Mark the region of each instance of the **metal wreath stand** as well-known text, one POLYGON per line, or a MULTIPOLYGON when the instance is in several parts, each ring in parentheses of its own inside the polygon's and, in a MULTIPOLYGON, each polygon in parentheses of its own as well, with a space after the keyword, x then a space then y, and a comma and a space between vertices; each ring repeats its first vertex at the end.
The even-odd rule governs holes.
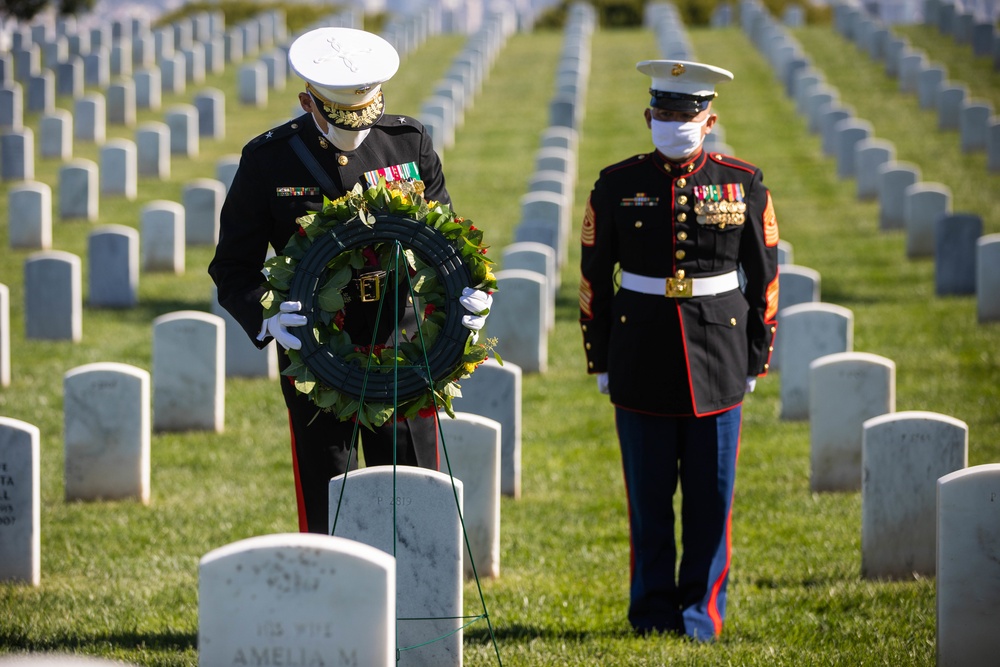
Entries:
MULTIPOLYGON (((362 224, 357 217, 334 227, 314 242, 297 264, 289 289, 289 300, 301 302, 307 325, 289 330, 302 342, 300 353, 302 362, 321 382, 359 401, 358 413, 364 408, 365 399, 393 404, 395 412, 399 402, 433 390, 434 383, 451 375, 461 361, 469 331, 462 324, 463 309, 458 302, 463 289, 471 283, 471 274, 457 249, 443 234, 425 223, 394 214, 374 213, 374 225, 362 224), (376 243, 395 243, 394 270, 398 277, 403 248, 411 249, 436 270, 449 305, 442 330, 430 350, 426 348, 418 316, 417 333, 425 360, 420 366, 399 365, 398 358, 391 373, 371 373, 370 365, 365 367, 346 362, 311 335, 319 313, 318 292, 329 262, 342 253, 376 243)), ((498 663, 503 666, 471 550, 444 438, 439 422, 439 433, 460 521, 467 555, 470 560, 483 611, 481 615, 456 617, 466 622, 451 633, 408 647, 397 647, 397 662, 401 651, 414 649, 443 639, 485 618, 498 663)), ((397 296, 400 282, 397 278, 392 289, 381 290, 377 319, 381 318, 387 292, 397 296)), ((346 473, 330 535, 334 535, 348 475, 346 473)), ((357 444, 360 419, 355 419, 349 462, 357 444)), ((393 502, 393 557, 396 549, 397 507, 393 502)), ((395 454, 396 436, 394 430, 393 496, 397 496, 395 454)), ((411 277, 405 272, 411 302, 416 303, 411 277)), ((399 299, 395 298, 394 321, 399 322, 399 299)), ((398 337, 398 326, 393 335, 398 337)))

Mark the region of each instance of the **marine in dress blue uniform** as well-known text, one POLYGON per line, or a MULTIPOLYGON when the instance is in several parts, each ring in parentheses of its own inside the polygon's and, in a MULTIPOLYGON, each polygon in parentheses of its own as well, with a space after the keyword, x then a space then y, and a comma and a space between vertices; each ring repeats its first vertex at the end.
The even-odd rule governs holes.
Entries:
MULTIPOLYGON (((322 209, 324 195, 334 200, 360 183, 365 188, 376 185, 379 178, 421 180, 426 199, 450 204, 439 159, 423 126, 411 117, 385 114, 381 84, 394 74, 400 61, 394 48, 382 38, 363 31, 344 28, 320 28, 300 36, 289 49, 290 67, 305 81, 306 89, 298 96, 305 114, 258 136, 246 145, 221 213, 220 239, 208 271, 218 286, 218 302, 230 312, 259 348, 278 338, 279 373, 290 364, 285 349, 299 343, 286 329, 306 321, 293 305, 280 315, 264 320, 260 298, 267 290, 260 274, 269 246, 280 253, 297 229, 296 218, 322 209)), ((328 534, 328 485, 331 478, 357 466, 357 454, 348 458, 355 426, 321 411, 295 388, 289 377, 280 377, 289 417, 300 530, 328 534)), ((394 423, 360 434, 367 466, 392 463, 438 469, 436 415, 394 423)), ((396 325, 391 316, 379 318, 379 330, 374 332, 378 303, 363 297, 382 278, 376 273, 359 276, 350 288, 344 328, 358 344, 385 343, 396 325)), ((386 304, 382 313, 394 311, 386 304)))
POLYGON ((704 138, 717 120, 711 109, 716 84, 732 79, 732 73, 710 65, 674 60, 641 61, 636 69, 652 78, 650 107, 644 112, 656 149, 602 169, 588 200, 582 230, 580 317, 588 369, 613 403, 629 505, 631 552, 630 623, 639 632, 675 632, 706 641, 722 631, 730 560, 731 511, 744 395, 768 369, 778 300, 777 223, 770 194, 757 167, 734 157, 703 150, 704 138), (673 498, 679 483, 681 492, 682 549, 676 544, 673 498))

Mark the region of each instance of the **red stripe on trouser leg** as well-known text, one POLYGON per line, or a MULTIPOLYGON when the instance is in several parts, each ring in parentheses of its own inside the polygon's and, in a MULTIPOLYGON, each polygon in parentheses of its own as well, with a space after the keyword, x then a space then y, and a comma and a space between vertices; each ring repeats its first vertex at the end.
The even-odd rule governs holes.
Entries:
MULTIPOLYGON (((725 566, 717 579, 713 583, 707 610, 714 626, 715 635, 720 635, 723 627, 723 621, 718 608, 718 598, 719 592, 728 575, 731 561, 732 550, 731 543, 732 513, 735 491, 735 483, 734 490, 730 497, 729 510, 726 521, 726 559, 725 566)), ((738 461, 742 426, 742 414, 741 412, 740 428, 738 433, 735 460, 738 461)))
POLYGON ((291 444, 292 459, 296 496, 299 528, 299 532, 304 533, 308 533, 308 526, 304 499, 300 476, 296 450, 296 442, 294 429, 292 425, 292 418, 289 410, 289 425, 291 444))

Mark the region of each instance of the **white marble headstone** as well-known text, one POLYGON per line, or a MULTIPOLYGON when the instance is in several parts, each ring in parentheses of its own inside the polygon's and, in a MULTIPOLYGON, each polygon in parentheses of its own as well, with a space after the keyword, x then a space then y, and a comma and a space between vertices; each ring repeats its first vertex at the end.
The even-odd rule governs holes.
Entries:
POLYGON ((90 267, 88 274, 89 292, 87 302, 91 307, 128 308, 135 306, 138 302, 139 264, 139 231, 124 225, 103 225, 94 229, 88 236, 88 263, 90 267))
POLYGON ((0 581, 10 581, 21 582, 36 586, 40 584, 40 536, 41 532, 40 509, 40 432, 37 426, 18 420, 0 416, 0 581))
POLYGON ((501 494, 518 499, 521 495, 522 373, 521 368, 512 362, 505 360, 503 366, 491 357, 478 368, 472 376, 461 381, 462 397, 454 399, 453 405, 456 410, 483 416, 501 424, 501 494))
POLYGON ((134 141, 127 139, 109 139, 99 150, 100 162, 99 172, 100 180, 100 195, 121 196, 130 201, 135 200, 138 192, 137 147, 134 141))
POLYGON ((509 359, 527 373, 541 373, 547 371, 548 351, 547 309, 548 299, 545 277, 535 272, 513 269, 496 271, 498 287, 486 326, 487 336, 498 338, 497 349, 503 359, 509 359))
POLYGON ((171 171, 170 128, 164 123, 157 121, 152 121, 143 124, 137 128, 136 135, 137 159, 137 171, 139 175, 161 179, 169 179, 171 171))
POLYGON ((834 130, 835 136, 835 155, 837 163, 837 174, 839 178, 844 179, 856 177, 856 158, 855 154, 858 144, 862 141, 872 136, 874 132, 874 127, 870 122, 853 118, 838 122, 834 130))
POLYGON ((46 250, 52 246, 52 210, 51 189, 49 185, 42 182, 29 181, 12 186, 8 191, 8 231, 10 248, 46 250))
POLYGON ((776 353, 780 358, 780 380, 781 418, 788 420, 804 420, 809 418, 809 366, 812 361, 824 356, 853 350, 853 312, 840 306, 824 303, 805 303, 780 309, 779 313, 781 320, 780 343, 776 348, 776 353))
POLYGON ((4 181, 29 181, 35 179, 34 152, 34 132, 29 126, 14 130, 7 130, 0 133, 0 178, 4 181))
POLYGON ((944 184, 919 182, 905 188, 903 195, 903 218, 906 229, 906 252, 908 258, 929 257, 934 256, 934 227, 938 219, 952 212, 952 191, 944 184))
POLYGON ((238 73, 238 84, 239 88, 238 97, 240 104, 256 108, 264 108, 268 102, 267 71, 265 65, 259 62, 253 62, 241 66, 238 73))
MULTIPOLYGON (((806 303, 816 303, 820 301, 821 289, 821 276, 818 271, 811 268, 790 264, 786 264, 781 266, 778 278, 779 282, 780 307, 776 319, 780 328, 782 310, 789 307, 806 303)), ((781 356, 777 351, 780 347, 782 336, 777 336, 774 340, 769 370, 774 371, 780 370, 781 356)))
POLYGON ((147 505, 150 498, 150 376, 147 371, 121 363, 101 362, 73 368, 64 375, 65 500, 109 500, 133 498, 147 505))
POLYGON ((198 91, 193 100, 193 104, 198 112, 198 128, 200 136, 209 139, 225 139, 225 96, 221 90, 211 88, 198 91))
POLYGON ((569 198, 565 195, 544 191, 532 191, 524 195, 521 199, 521 225, 530 220, 537 220, 556 224, 559 231, 557 242, 556 257, 560 266, 567 261, 570 230, 570 206, 569 198))
POLYGON ((975 294, 976 268, 975 264, 976 244, 983 231, 983 221, 981 215, 970 213, 956 213, 938 218, 934 228, 934 239, 935 295, 952 295, 975 294))
POLYGON ((349 539, 304 533, 256 536, 215 549, 202 558, 199 565, 198 600, 198 649, 200 666, 239 665, 277 666, 342 665, 389 667, 396 665, 396 564, 391 556, 375 548, 349 539))
POLYGON ((878 170, 879 226, 883 230, 905 229, 904 207, 905 193, 907 188, 919 182, 921 178, 921 171, 919 165, 904 162, 890 161, 882 165, 878 170))
POLYGON ((88 93, 74 101, 74 140, 92 142, 100 144, 106 140, 106 130, 107 118, 105 97, 99 93, 88 93))
POLYGON ((186 183, 183 188, 182 196, 185 213, 185 237, 187 246, 214 246, 218 241, 221 211, 226 195, 226 186, 219 181, 208 178, 199 178, 186 183))
POLYGON ((463 483, 440 472, 407 466, 373 466, 333 478, 329 487, 331 532, 334 536, 357 540, 396 557, 397 585, 396 611, 400 667, 414 666, 441 667, 462 664, 463 568, 463 542, 459 515, 463 502, 463 483))
POLYGON ((196 158, 199 154, 198 114, 196 108, 191 104, 178 104, 167 109, 164 115, 164 121, 169 128, 170 153, 176 155, 187 158, 196 158))
POLYGON ((877 198, 880 193, 880 182, 878 177, 879 169, 884 164, 895 160, 895 146, 890 141, 874 138, 868 138, 858 143, 855 154, 856 162, 855 168, 857 176, 857 198, 861 200, 869 200, 877 198))
POLYGON ((442 418, 439 448, 440 471, 451 475, 462 481, 464 490, 463 517, 468 549, 463 552, 465 577, 498 577, 500 570, 500 496, 501 428, 499 422, 474 414, 457 412, 454 419, 442 418))
POLYGON ((517 242, 503 247, 500 265, 504 270, 515 269, 524 270, 542 274, 545 278, 548 293, 547 316, 547 325, 550 331, 554 329, 555 323, 555 303, 560 277, 557 267, 557 262, 555 250, 546 244, 535 242, 517 242))
POLYGON ((79 257, 64 251, 49 250, 33 253, 24 262, 24 285, 26 337, 33 339, 81 341, 82 337, 82 303, 81 262, 79 257))
POLYGON ((895 363, 889 359, 869 353, 847 352, 822 357, 810 363, 809 378, 809 394, 811 491, 856 491, 861 489, 862 473, 862 442, 864 422, 871 418, 895 412, 895 363))
POLYGON ((66 160, 73 156, 73 115, 65 109, 55 109, 39 118, 39 153, 41 158, 54 158, 66 160))
POLYGON ((976 282, 977 318, 979 323, 1000 321, 1000 234, 988 234, 978 238, 976 244, 976 282))
POLYGON ((889 414, 867 420, 863 425, 862 456, 862 578, 910 579, 914 574, 933 576, 935 572, 936 528, 936 482, 938 478, 967 466, 968 426, 958 419, 930 412, 909 411, 889 414))
POLYGON ((98 167, 96 163, 91 160, 83 158, 76 158, 66 162, 59 168, 59 213, 60 220, 72 220, 81 219, 90 222, 96 221, 99 210, 98 167))
POLYGON ((143 271, 183 274, 185 269, 185 211, 181 204, 165 200, 154 200, 144 205, 140 212, 142 261, 143 271))
POLYGON ((997 630, 997 620, 1000 616, 1000 464, 985 464, 954 472, 939 479, 937 487, 937 569, 936 576, 937 664, 942 667, 994 666, 1000 653, 1000 634, 997 630))
POLYGON ((205 430, 220 432, 224 430, 225 402, 225 344, 224 321, 219 317, 202 311, 180 311, 160 316, 153 320, 152 370, 153 392, 153 428, 158 431, 205 430))

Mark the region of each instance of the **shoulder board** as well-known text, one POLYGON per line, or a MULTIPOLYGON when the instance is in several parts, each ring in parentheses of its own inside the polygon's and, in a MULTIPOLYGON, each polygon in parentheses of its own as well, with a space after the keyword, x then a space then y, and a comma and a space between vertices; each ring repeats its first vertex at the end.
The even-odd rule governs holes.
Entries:
POLYGON ((741 160, 733 156, 717 152, 709 152, 708 155, 709 159, 719 164, 727 166, 740 168, 751 171, 755 171, 757 168, 754 164, 741 160))
POLYGON ((389 129, 400 128, 404 130, 412 130, 420 132, 424 132, 424 126, 416 119, 410 116, 389 114, 384 114, 380 120, 375 125, 389 129))
POLYGON ((650 157, 649 152, 632 156, 615 164, 612 164, 603 169, 601 173, 608 173, 639 164, 645 161, 650 157))
POLYGON ((271 129, 259 135, 253 139, 247 144, 246 148, 252 150, 260 147, 272 141, 295 134, 301 128, 303 120, 305 116, 288 121, 287 123, 271 129))

